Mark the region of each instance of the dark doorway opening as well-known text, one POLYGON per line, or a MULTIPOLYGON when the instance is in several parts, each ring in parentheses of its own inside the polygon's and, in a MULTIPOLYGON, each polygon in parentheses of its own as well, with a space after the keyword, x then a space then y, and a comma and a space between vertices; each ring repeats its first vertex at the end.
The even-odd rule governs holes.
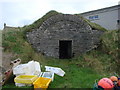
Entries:
POLYGON ((72 40, 60 40, 59 43, 59 58, 62 59, 68 59, 72 57, 72 40))

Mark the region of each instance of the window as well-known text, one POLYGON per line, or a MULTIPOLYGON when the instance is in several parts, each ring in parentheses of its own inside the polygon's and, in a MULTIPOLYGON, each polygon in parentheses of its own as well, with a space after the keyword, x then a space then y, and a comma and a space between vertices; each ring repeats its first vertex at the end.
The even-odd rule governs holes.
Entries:
POLYGON ((118 25, 120 22, 120 20, 117 20, 118 25))

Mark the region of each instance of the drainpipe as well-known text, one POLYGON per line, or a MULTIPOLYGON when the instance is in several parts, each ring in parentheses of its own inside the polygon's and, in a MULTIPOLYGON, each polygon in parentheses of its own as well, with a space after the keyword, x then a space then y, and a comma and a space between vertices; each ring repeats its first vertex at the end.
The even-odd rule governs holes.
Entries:
MULTIPOLYGON (((120 49, 120 41, 119 43, 120 39, 120 0, 118 3, 118 49, 120 49)), ((120 51, 118 51, 118 59, 120 58, 120 54, 119 56, 120 51)), ((120 64, 120 62, 118 65, 119 68, 120 64)))
POLYGON ((117 23, 118 25, 118 29, 120 29, 120 0, 118 3, 118 19, 117 23))

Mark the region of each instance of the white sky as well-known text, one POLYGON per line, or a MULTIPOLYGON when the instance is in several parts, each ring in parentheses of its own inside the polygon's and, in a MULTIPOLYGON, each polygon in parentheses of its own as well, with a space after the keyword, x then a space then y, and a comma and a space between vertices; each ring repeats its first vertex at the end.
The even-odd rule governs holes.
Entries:
POLYGON ((3 24, 5 23, 9 26, 22 26, 27 25, 32 23, 43 16, 44 15, 51 10, 57 10, 55 11, 61 12, 67 14, 72 14, 81 13, 89 11, 103 8, 112 6, 117 5, 119 0, 0 0, 0 29, 3 29, 3 24))

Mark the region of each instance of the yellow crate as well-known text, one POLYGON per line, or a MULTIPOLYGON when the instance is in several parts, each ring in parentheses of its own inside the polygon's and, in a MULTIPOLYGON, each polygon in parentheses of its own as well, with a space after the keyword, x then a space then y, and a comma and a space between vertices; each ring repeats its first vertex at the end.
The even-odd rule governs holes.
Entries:
POLYGON ((49 85, 52 79, 43 77, 39 77, 36 81, 33 82, 34 88, 39 88, 44 89, 48 88, 49 85))
POLYGON ((14 81, 17 83, 32 84, 38 77, 35 75, 20 75, 16 77, 15 77, 14 81))

